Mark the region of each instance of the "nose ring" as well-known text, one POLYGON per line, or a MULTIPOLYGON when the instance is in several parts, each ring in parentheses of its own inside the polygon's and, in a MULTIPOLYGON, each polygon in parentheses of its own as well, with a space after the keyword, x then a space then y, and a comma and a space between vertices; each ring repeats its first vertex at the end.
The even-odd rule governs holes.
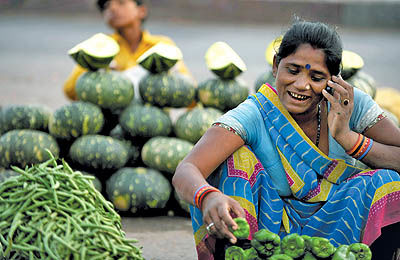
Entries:
POLYGON ((310 90, 311 86, 308 84, 305 86, 306 90, 310 90))

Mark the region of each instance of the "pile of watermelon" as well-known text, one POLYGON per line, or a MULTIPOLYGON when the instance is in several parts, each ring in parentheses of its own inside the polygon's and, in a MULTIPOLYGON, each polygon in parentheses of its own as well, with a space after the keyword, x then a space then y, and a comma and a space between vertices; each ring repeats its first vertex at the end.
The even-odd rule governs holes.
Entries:
MULTIPOLYGON (((232 108, 247 98, 248 90, 234 78, 245 69, 243 61, 237 68, 237 55, 225 44, 221 53, 214 54, 216 60, 224 59, 222 66, 215 66, 211 69, 219 76, 198 88, 194 82, 176 72, 174 65, 183 58, 181 51, 175 46, 162 43, 156 45, 143 54, 136 62, 148 72, 139 82, 139 100, 131 81, 122 73, 110 70, 108 65, 120 49, 113 39, 103 34, 97 34, 89 39, 73 47, 69 52, 74 61, 88 70, 78 80, 76 84, 77 101, 71 102, 58 108, 53 111, 44 105, 11 105, 0 109, 0 180, 17 174, 10 169, 13 164, 22 168, 49 160, 47 149, 56 157, 63 158, 75 170, 95 177, 94 182, 96 187, 114 206, 120 214, 136 215, 171 214, 189 216, 189 205, 178 197, 171 184, 172 177, 179 162, 190 152, 194 145, 217 118, 226 110, 232 108), (199 98, 209 95, 212 102, 199 98), (236 61, 232 62, 229 57, 235 56, 236 61), (229 53, 223 52, 224 48, 229 49, 229 53)), ((212 62, 212 57, 208 54, 207 61, 212 62)))

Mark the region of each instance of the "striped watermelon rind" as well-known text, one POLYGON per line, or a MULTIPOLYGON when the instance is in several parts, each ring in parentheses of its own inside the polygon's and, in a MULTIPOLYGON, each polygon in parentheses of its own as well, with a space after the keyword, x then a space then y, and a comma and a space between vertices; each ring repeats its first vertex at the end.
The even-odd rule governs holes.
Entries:
POLYGON ((13 165, 13 166, 24 167, 28 165, 44 162, 51 158, 47 151, 48 149, 54 157, 58 157, 59 153, 59 147, 54 137, 44 132, 36 130, 26 129, 17 129, 15 130, 11 130, 4 134, 0 138, 0 166, 7 168, 13 165))
POLYGON ((238 80, 230 79, 232 80, 225 80, 218 78, 213 78, 202 82, 198 85, 197 94, 197 99, 206 107, 213 107, 218 109, 224 112, 233 108, 237 106, 247 98, 249 93, 249 89, 242 83, 238 80))
POLYGON ((139 64, 151 73, 156 74, 169 71, 178 61, 182 59, 183 56, 182 53, 178 47, 174 45, 162 42, 159 42, 149 49, 144 53, 137 59, 137 63, 139 64))
POLYGON ((247 68, 244 62, 239 56, 227 43, 219 41, 214 43, 210 46, 206 52, 205 57, 206 62, 208 69, 214 73, 219 77, 223 79, 233 79, 243 72, 247 70, 247 68))
POLYGON ((196 90, 193 84, 184 76, 180 74, 176 73, 169 73, 165 73, 153 74, 148 74, 141 79, 139 83, 139 89, 140 95, 144 101, 158 107, 173 107, 175 108, 186 107, 194 101, 196 93, 196 90))
POLYGON ((97 33, 86 40, 76 45, 67 52, 74 60, 78 64, 84 68, 93 71, 103 68, 107 68, 113 59, 119 52, 120 48, 117 42, 111 37, 102 33, 97 33))
POLYGON ((99 71, 90 71, 86 72, 79 77, 76 84, 76 91, 78 100, 92 103, 104 109, 116 110, 127 107, 130 104, 134 97, 134 89, 131 81, 122 74, 122 73, 115 71, 97 70, 99 71))
POLYGON ((29 129, 43 131, 48 131, 48 127, 49 119, 52 113, 51 109, 49 107, 42 105, 12 105, 4 106, 0 111, 0 132, 6 132, 10 130, 19 129, 29 129))
POLYGON ((71 103, 64 105, 55 111, 50 118, 49 123, 49 133, 58 138, 65 139, 69 140, 83 135, 94 134, 99 133, 103 126, 104 122, 104 116, 101 110, 98 106, 88 102, 76 101, 71 103))
POLYGON ((145 143, 141 151, 141 157, 144 164, 151 168, 157 169, 157 170, 170 173, 174 173, 178 165, 183 159, 192 149, 194 145, 188 141, 173 137, 166 137, 158 136, 150 139, 145 143))
POLYGON ((211 125, 214 122, 221 116, 222 116, 222 112, 219 110, 211 107, 205 108, 200 107, 196 107, 188 111, 187 111, 180 116, 175 123, 174 127, 174 131, 177 137, 188 141, 192 143, 196 143, 211 125))
POLYGON ((106 192, 109 198, 117 209, 121 211, 130 211, 133 213, 137 213, 143 210, 152 209, 161 209, 165 207, 167 202, 169 199, 172 189, 168 180, 157 170, 148 168, 140 167, 135 168, 127 167, 123 167, 116 172, 106 181, 106 192))
POLYGON ((141 105, 130 106, 125 109, 120 116, 119 123, 124 131, 128 133, 132 136, 152 137, 157 136, 166 136, 170 134, 172 130, 172 122, 170 117, 164 111, 157 107, 153 106, 146 104, 148 105, 140 106, 141 105))
POLYGON ((73 142, 70 148, 69 153, 69 157, 76 163, 83 167, 94 169, 118 169, 124 166, 129 158, 129 153, 127 147, 121 141, 116 139, 109 136, 97 135, 86 135, 78 138, 73 142))

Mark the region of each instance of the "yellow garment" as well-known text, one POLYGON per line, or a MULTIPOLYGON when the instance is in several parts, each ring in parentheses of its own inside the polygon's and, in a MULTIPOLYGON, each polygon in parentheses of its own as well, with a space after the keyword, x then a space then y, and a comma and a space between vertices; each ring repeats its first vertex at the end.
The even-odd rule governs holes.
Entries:
MULTIPOLYGON (((112 62, 114 69, 121 71, 125 70, 137 65, 136 60, 146 51, 152 47, 159 42, 163 42, 176 45, 171 39, 165 36, 156 35, 152 35, 146 31, 143 31, 142 35, 142 39, 139 44, 136 50, 132 52, 128 43, 122 36, 117 33, 112 34, 111 37, 117 41, 120 46, 120 52, 116 56, 112 62)), ((80 75, 87 71, 87 70, 78 65, 73 69, 73 70, 68 78, 64 84, 63 90, 65 94, 69 99, 73 100, 77 100, 77 96, 75 90, 76 82, 80 75)), ((191 76, 189 71, 186 67, 182 60, 177 63, 177 71, 185 75, 191 76)))

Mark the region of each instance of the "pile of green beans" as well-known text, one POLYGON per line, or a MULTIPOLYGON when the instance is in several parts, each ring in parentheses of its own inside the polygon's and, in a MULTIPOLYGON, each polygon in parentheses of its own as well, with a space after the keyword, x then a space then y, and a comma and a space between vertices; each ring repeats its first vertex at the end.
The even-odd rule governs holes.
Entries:
POLYGON ((143 259, 140 248, 132 244, 138 242, 134 239, 127 239, 121 225, 121 218, 115 210, 111 202, 107 201, 95 188, 92 182, 93 177, 85 175, 78 171, 73 171, 65 161, 59 164, 53 156, 52 158, 46 162, 21 169, 13 167, 20 175, 8 179, 0 184, 0 259, 92 259, 143 259))

